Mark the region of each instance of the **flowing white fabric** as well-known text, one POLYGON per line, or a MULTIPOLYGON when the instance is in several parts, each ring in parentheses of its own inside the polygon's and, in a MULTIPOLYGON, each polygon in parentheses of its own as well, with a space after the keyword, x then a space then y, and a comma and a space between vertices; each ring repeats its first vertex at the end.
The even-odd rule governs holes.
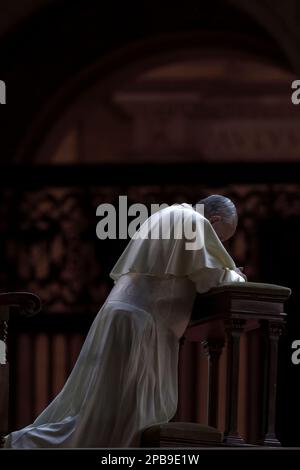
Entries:
MULTIPOLYGON (((32 424, 7 436, 5 446, 9 448, 110 447, 127 447, 138 446, 143 429, 153 424, 167 422, 174 416, 177 406, 177 388, 178 342, 189 322, 196 291, 203 292, 223 282, 244 281, 234 270, 234 263, 218 239, 209 222, 204 219, 205 235, 203 248, 188 252, 184 249, 183 240, 139 239, 132 240, 110 274, 116 283, 94 321, 73 370, 61 392, 32 424)), ((189 205, 174 205, 160 213, 164 218, 164 211, 172 211, 175 222, 180 211, 185 211, 189 217, 200 217, 189 205)))
MULTIPOLYGON (((129 243, 110 274, 113 279, 117 280, 121 275, 129 272, 142 273, 159 277, 186 276, 194 282, 199 293, 205 292, 222 282, 244 282, 244 278, 234 271, 236 267, 234 262, 222 244, 209 221, 187 204, 176 204, 159 211, 147 219, 135 236, 129 243), (192 240, 185 237, 184 229, 181 229, 184 221, 187 227, 193 227, 196 240, 200 241, 201 249, 186 249, 191 246, 192 240), (163 227, 169 227, 170 238, 162 238, 163 227), (179 233, 183 235, 177 238, 174 233, 179 233)), ((168 230, 165 230, 165 235, 168 236, 168 230)))

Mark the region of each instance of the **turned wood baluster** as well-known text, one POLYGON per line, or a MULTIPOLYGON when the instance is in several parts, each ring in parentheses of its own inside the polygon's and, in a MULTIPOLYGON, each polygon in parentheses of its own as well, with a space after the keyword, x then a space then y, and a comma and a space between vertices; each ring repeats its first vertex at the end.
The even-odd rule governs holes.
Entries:
POLYGON ((267 446, 280 446, 281 444, 277 438, 275 433, 276 403, 277 382, 278 348, 279 338, 282 333, 284 326, 282 322, 262 321, 261 324, 261 330, 263 334, 264 342, 264 364, 263 395, 263 400, 262 427, 261 431, 262 437, 260 444, 267 446))
POLYGON ((224 340, 212 339, 208 339, 204 344, 205 351, 208 356, 209 360, 209 379, 208 402, 208 425, 215 427, 219 426, 218 425, 218 417, 219 395, 219 362, 220 358, 224 345, 224 340))
POLYGON ((242 333, 246 322, 243 320, 233 318, 226 322, 227 344, 227 373, 226 412, 225 423, 224 442, 231 445, 239 445, 244 444, 244 440, 239 434, 237 429, 238 421, 238 396, 239 374, 240 339, 242 333))
POLYGON ((178 362, 178 404, 176 412, 171 421, 175 421, 180 420, 182 412, 181 405, 182 401, 181 399, 182 385, 180 381, 181 375, 182 358, 181 356, 183 347, 186 340, 185 336, 182 336, 179 340, 178 362))

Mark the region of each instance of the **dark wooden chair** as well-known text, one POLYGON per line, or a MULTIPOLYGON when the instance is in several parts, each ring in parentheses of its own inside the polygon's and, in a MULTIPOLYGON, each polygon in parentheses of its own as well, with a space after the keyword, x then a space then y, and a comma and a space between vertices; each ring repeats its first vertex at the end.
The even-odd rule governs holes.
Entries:
POLYGON ((230 283, 214 288, 205 294, 197 295, 190 324, 186 331, 185 336, 187 341, 205 343, 209 359, 208 404, 208 424, 186 423, 174 422, 148 428, 144 433, 142 440, 142 446, 175 446, 179 444, 184 447, 208 445, 213 446, 235 446, 248 445, 238 431, 238 408, 240 345, 240 338, 243 333, 255 329, 259 329, 264 340, 263 363, 263 378, 260 391, 263 398, 263 405, 260 411, 259 421, 260 431, 260 444, 266 446, 276 446, 280 445, 275 433, 275 417, 277 371, 278 340, 284 328, 286 315, 284 311, 284 304, 292 292, 288 288, 274 285, 248 282, 244 283, 230 283), (224 438, 220 438, 221 434, 217 429, 218 419, 218 407, 220 402, 219 389, 219 360, 225 345, 227 350, 227 358, 226 362, 227 374, 226 378, 225 427, 224 438))
POLYGON ((40 311, 41 305, 39 297, 31 293, 23 292, 15 292, 11 293, 1 293, 0 296, 0 447, 2 447, 4 443, 3 436, 7 433, 8 427, 9 392, 9 366, 6 353, 7 347, 8 322, 11 315, 17 314, 25 316, 29 316, 34 315, 40 311))

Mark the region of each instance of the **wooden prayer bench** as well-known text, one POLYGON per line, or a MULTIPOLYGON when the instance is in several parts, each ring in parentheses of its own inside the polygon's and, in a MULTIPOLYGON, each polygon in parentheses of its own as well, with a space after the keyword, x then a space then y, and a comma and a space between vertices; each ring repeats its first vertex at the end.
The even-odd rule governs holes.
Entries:
POLYGON ((208 447, 222 446, 223 438, 223 433, 212 427, 195 423, 175 422, 170 422, 164 424, 154 425, 144 430, 141 442, 141 447, 202 447, 208 447))
POLYGON ((190 323, 185 333, 185 338, 189 341, 205 343, 209 360, 208 403, 208 424, 172 422, 153 426, 144 431, 141 446, 150 447, 171 447, 179 445, 183 447, 204 446, 239 446, 248 445, 238 431, 238 403, 239 389, 240 338, 242 334, 254 329, 260 329, 263 340, 263 379, 261 384, 263 403, 260 419, 260 445, 267 446, 281 446, 275 434, 277 369, 278 341, 285 325, 284 303, 291 294, 291 290, 285 287, 268 284, 245 282, 247 283, 228 283, 212 289, 208 293, 197 295, 190 323), (223 348, 227 345, 226 376, 225 428, 224 436, 216 429, 218 421, 218 407, 220 402, 219 389, 219 361, 223 348))
POLYGON ((8 322, 12 314, 17 314, 25 316, 29 316, 34 315, 40 311, 41 305, 40 298, 31 293, 23 292, 14 292, 12 293, 0 293, 0 447, 2 447, 4 443, 3 437, 7 433, 8 429, 9 390, 9 366, 6 355, 7 343, 8 322))

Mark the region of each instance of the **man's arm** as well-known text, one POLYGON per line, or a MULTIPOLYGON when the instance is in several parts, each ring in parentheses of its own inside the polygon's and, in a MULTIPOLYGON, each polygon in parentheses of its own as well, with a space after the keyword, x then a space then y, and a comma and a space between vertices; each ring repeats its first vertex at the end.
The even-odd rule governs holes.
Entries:
POLYGON ((210 223, 205 218, 203 227, 204 229, 204 234, 202 247, 198 250, 194 251, 192 264, 194 268, 193 272, 190 273, 189 278, 195 283, 197 291, 201 293, 205 292, 212 288, 224 283, 231 282, 245 282, 246 278, 241 269, 236 267, 234 262, 217 236, 210 223), (201 263, 197 261, 201 259, 201 263))
POLYGON ((202 293, 206 292, 212 288, 224 283, 231 282, 245 282, 245 279, 233 269, 223 268, 203 268, 189 275, 189 279, 191 279, 195 284, 197 292, 202 293))

